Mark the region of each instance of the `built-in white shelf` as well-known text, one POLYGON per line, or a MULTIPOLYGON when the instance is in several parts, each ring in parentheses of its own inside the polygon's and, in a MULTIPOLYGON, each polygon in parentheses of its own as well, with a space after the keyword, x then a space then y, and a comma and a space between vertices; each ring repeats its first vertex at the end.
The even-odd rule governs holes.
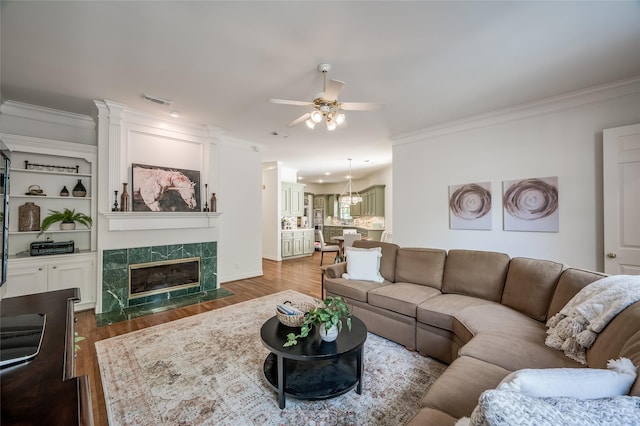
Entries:
POLYGON ((210 228, 214 228, 217 218, 223 213, 217 212, 100 212, 108 221, 108 227, 109 231, 127 231, 146 230, 169 229, 210 228))

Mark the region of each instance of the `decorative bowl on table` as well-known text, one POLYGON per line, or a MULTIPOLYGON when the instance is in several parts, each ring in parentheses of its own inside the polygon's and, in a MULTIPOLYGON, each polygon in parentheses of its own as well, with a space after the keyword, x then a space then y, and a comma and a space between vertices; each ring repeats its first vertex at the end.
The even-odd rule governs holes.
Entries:
POLYGON ((276 306, 276 315, 281 324, 290 327, 302 327, 306 313, 317 307, 314 303, 306 301, 286 301, 276 306))

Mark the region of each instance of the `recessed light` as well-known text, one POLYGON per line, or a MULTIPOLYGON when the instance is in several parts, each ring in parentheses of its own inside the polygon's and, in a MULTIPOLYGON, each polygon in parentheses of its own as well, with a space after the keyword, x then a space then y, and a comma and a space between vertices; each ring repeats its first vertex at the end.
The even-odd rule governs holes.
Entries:
POLYGON ((171 111, 170 114, 170 116, 174 118, 178 118, 180 116, 179 112, 175 111, 171 111))
POLYGON ((327 176, 332 175, 330 174, 332 173, 328 172, 323 173, 327 176))

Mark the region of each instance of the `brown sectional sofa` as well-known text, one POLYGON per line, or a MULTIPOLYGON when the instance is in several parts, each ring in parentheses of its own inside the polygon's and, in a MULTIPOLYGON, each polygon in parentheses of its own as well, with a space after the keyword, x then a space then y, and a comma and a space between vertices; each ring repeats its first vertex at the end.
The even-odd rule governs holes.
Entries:
MULTIPOLYGON (((503 253, 466 250, 445 250, 422 248, 402 248, 395 244, 370 241, 356 241, 353 246, 360 248, 382 247, 380 272, 385 281, 381 283, 342 279, 346 263, 335 264, 324 268, 323 287, 327 295, 344 297, 352 307, 353 314, 361 318, 372 332, 449 364, 448 368, 428 390, 422 401, 423 408, 410 420, 409 425, 453 425, 459 418, 470 416, 482 392, 494 388, 511 372, 525 368, 585 367, 560 352, 545 345, 547 319, 557 313, 582 287, 605 276, 600 273, 571 268, 557 262, 524 258, 512 258, 503 253)), ((630 306, 614 318, 600 334, 587 353, 588 367, 605 369, 608 360, 626 357, 640 367, 640 301, 630 306)), ((640 396, 640 380, 636 380, 629 395, 640 396)))

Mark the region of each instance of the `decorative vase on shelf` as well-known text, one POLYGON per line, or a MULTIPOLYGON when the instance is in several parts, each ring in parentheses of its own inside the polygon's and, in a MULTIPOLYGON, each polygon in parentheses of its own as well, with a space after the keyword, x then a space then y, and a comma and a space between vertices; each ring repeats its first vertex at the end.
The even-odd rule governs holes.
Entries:
POLYGON ((60 196, 64 197, 68 197, 69 196, 69 192, 65 185, 60 192, 60 196))
POLYGON ((325 325, 321 324, 319 328, 319 333, 321 337, 322 340, 326 342, 331 342, 335 341, 338 335, 338 327, 337 325, 333 325, 329 330, 326 330, 325 325))
POLYGON ((74 197, 85 197, 87 193, 86 189, 82 183, 81 178, 80 180, 79 178, 77 183, 74 187, 72 192, 74 197))
POLYGON ((32 202, 26 202, 25 204, 19 207, 19 221, 18 230, 22 232, 27 231, 40 231, 40 207, 36 205, 32 202))
POLYGON ((210 205, 210 211, 212 212, 216 212, 217 210, 217 201, 215 193, 212 193, 210 205))
POLYGON ((127 183, 123 183, 123 190, 121 194, 120 203, 120 211, 125 212, 129 211, 129 194, 127 190, 127 183))

